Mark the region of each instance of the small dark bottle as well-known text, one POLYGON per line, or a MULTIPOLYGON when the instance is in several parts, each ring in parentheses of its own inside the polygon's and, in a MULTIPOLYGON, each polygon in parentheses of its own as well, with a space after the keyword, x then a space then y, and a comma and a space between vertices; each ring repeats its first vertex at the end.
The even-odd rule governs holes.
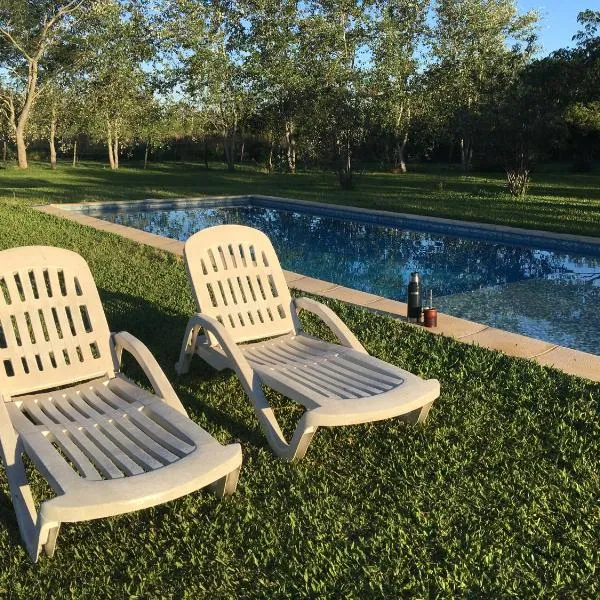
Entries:
POLYGON ((407 306, 408 304, 407 313, 408 322, 420 322, 422 313, 421 279, 418 272, 413 272, 410 276, 408 287, 407 306))

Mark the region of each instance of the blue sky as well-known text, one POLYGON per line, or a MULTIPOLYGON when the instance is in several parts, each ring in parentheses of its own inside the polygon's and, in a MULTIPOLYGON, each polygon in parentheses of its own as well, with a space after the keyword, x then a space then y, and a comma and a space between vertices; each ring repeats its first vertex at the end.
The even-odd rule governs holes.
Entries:
POLYGON ((577 21, 577 14, 586 9, 598 9, 597 0, 516 0, 521 11, 537 10, 541 17, 539 36, 539 42, 542 47, 540 55, 544 56, 559 48, 573 46, 572 37, 579 28, 577 21))

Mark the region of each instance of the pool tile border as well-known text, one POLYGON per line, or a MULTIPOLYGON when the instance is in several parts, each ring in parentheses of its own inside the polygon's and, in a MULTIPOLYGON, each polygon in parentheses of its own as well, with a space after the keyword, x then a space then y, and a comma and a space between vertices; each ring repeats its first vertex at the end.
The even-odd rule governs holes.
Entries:
MULTIPOLYGON (((529 246, 570 252, 591 254, 600 256, 600 237, 552 232, 445 218, 355 207, 328 203, 252 194, 239 196, 217 196, 190 198, 158 199, 150 199, 135 201, 127 201, 127 207, 139 210, 161 208, 168 209, 201 204, 219 206, 234 206, 249 205, 311 213, 317 211, 324 216, 336 218, 346 218, 385 225, 402 227, 446 234, 464 236, 473 239, 489 239, 490 233, 496 241, 508 244, 522 245, 525 239, 529 246)), ((105 201, 55 205, 66 211, 79 211, 88 207, 123 208, 123 202, 105 201)))
MULTIPOLYGON (((438 317, 438 327, 427 330, 432 333, 452 337, 464 343, 475 344, 513 356, 534 360, 540 364, 554 367, 567 373, 590 379, 594 381, 600 381, 600 356, 563 347, 515 333, 509 332, 441 313, 438 317)), ((324 296, 353 304, 377 312, 389 315, 405 321, 406 309, 405 303, 382 297, 289 271, 284 271, 285 279, 295 290, 324 296)), ((75 205, 44 205, 36 207, 40 211, 53 216, 66 219, 100 230, 114 233, 130 240, 157 248, 182 257, 185 243, 86 215, 75 208, 90 205, 90 203, 75 205)), ((560 234, 573 242, 594 243, 600 250, 600 239, 560 234)), ((304 201, 281 200, 285 202, 300 203, 321 209, 325 205, 339 210, 338 206, 304 201)), ((133 205, 150 207, 162 202, 157 199, 127 203, 133 205)), ((208 200, 232 200, 232 205, 250 197, 231 197, 211 198, 208 200)), ((178 207, 183 203, 192 203, 188 198, 181 202, 175 201, 163 201, 178 207)), ((514 227, 486 226, 494 230, 512 229, 511 234, 515 235, 514 227)), ((559 236, 543 232, 533 232, 539 237, 559 236)), ((344 207, 343 212, 362 211, 354 207, 344 207)), ((413 215, 400 215, 415 220, 424 220, 413 215)), ((438 221, 451 221, 446 219, 426 217, 438 221)), ((259 196, 272 202, 276 198, 259 196)), ((103 202, 93 204, 98 206, 112 204, 103 202)), ((473 228, 473 223, 461 222, 473 228)), ((515 230, 525 232, 529 230, 515 230)))

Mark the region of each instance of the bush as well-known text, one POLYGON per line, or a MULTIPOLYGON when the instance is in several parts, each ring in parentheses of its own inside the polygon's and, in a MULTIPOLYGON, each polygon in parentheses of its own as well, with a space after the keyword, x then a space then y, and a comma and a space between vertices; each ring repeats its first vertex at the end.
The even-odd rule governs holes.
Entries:
POLYGON ((513 168, 506 168, 508 190, 511 195, 516 198, 523 198, 527 193, 530 181, 530 171, 523 160, 519 165, 513 168))

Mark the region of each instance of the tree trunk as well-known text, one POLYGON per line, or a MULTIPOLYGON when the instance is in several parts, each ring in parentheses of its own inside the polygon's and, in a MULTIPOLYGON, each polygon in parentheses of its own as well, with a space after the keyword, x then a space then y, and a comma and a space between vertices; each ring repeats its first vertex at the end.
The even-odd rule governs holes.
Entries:
POLYGON ((119 168, 119 140, 117 132, 115 130, 115 135, 113 145, 113 152, 114 168, 117 169, 119 168))
POLYGON ((396 165, 395 163, 396 171, 394 172, 399 172, 403 174, 407 172, 407 169, 405 161, 405 151, 408 139, 408 130, 404 135, 401 142, 397 144, 396 149, 396 165))
POLYGON ((73 166, 76 166, 77 162, 77 149, 78 143, 77 139, 74 140, 73 149, 73 166))
POLYGON ((273 159, 274 145, 274 141, 272 141, 270 145, 270 148, 267 163, 267 168, 269 173, 271 173, 273 169, 273 159))
POLYGON ((472 166, 472 153, 473 155, 472 141, 468 138, 461 138, 460 144, 461 150, 461 163, 462 169, 465 173, 470 171, 472 166))
POLYGON ((245 146, 245 141, 242 137, 242 142, 240 156, 240 164, 243 163, 245 146))
POLYGON ((24 137, 29 116, 34 99, 36 90, 38 73, 38 65, 37 60, 28 59, 28 78, 27 87, 25 93, 25 100, 17 119, 13 114, 18 164, 19 168, 24 169, 28 169, 27 150, 24 137))
POLYGON ((351 158, 352 156, 350 138, 348 135, 346 142, 339 142, 340 154, 340 160, 339 179, 342 189, 350 189, 353 187, 352 176, 352 163, 351 158))
POLYGON ((224 131, 224 145, 225 157, 228 171, 233 172, 235 169, 235 149, 236 129, 236 125, 226 128, 224 131))
POLYGON ((24 169, 28 169, 27 153, 26 146, 24 138, 24 132, 23 127, 17 126, 15 133, 15 137, 17 150, 17 156, 18 164, 19 168, 24 169))
POLYGON ((405 151, 408 139, 411 119, 411 111, 410 104, 403 102, 400 108, 400 112, 396 121, 396 125, 395 129, 396 135, 396 147, 394 153, 394 172, 404 174, 407 170, 405 160, 405 151), (401 135, 403 140, 399 143, 398 139, 401 135), (405 134, 402 136, 402 131, 405 134))
POLYGON ((287 146, 287 152, 288 168, 291 173, 295 173, 296 169, 296 136, 295 125, 293 121, 286 121, 285 126, 285 134, 287 146))
POLYGON ((209 169, 208 152, 208 142, 206 136, 204 138, 204 160, 205 166, 207 170, 209 169))
POLYGON ((144 160, 144 167, 142 168, 146 169, 147 168, 149 149, 150 143, 151 142, 147 141, 145 149, 144 160))
POLYGON ((56 128, 56 112, 53 108, 51 117, 50 128, 49 142, 50 156, 50 165, 52 170, 55 170, 57 165, 57 159, 55 142, 56 128))
POLYGON ((112 130, 109 122, 108 124, 107 139, 108 153, 110 168, 114 170, 116 168, 114 159, 113 148, 113 143, 112 130))
POLYGON ((8 147, 6 139, 4 139, 3 142, 3 163, 5 163, 7 162, 8 152, 8 147))

